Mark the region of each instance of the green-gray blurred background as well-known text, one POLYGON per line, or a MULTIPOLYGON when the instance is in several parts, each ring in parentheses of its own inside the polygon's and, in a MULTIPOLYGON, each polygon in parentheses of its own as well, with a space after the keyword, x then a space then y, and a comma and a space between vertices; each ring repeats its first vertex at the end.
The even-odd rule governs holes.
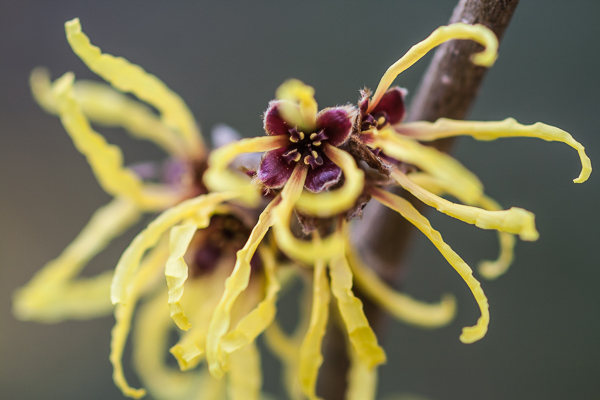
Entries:
MULTIPOLYGON (((321 107, 356 101, 361 86, 375 87, 384 70, 411 46, 448 20, 455 1, 326 2, 71 1, 1 1, 0 8, 0 398, 5 399, 118 399, 123 397, 113 385, 108 357, 112 316, 99 320, 48 325, 16 321, 11 314, 11 294, 73 239, 95 209, 110 199, 98 186, 84 158, 76 151, 57 118, 44 114, 29 96, 28 73, 37 65, 47 66, 56 77, 70 70, 79 78, 94 78, 67 45, 62 23, 79 16, 84 30, 105 52, 126 57, 159 77, 186 100, 206 134, 214 124, 224 122, 247 136, 263 135, 260 116, 279 83, 293 76, 315 86, 321 107)), ((490 301, 491 321, 488 335, 476 344, 464 345, 457 340, 462 326, 474 324, 479 312, 465 284, 429 243, 416 235, 404 289, 420 299, 436 301, 443 292, 455 293, 460 304, 457 319, 447 328, 426 332, 391 321, 384 339, 390 362, 381 369, 380 397, 393 393, 415 393, 433 399, 595 399, 600 394, 600 302, 598 252, 598 173, 582 186, 571 182, 580 171, 576 152, 564 145, 531 139, 510 139, 488 142, 460 139, 453 154, 481 177, 489 193, 506 206, 520 206, 535 212, 541 237, 537 243, 517 243, 516 261, 508 274, 493 282, 482 282, 490 301)), ((511 116, 523 123, 542 121, 565 129, 584 145, 593 161, 598 162, 600 115, 600 1, 522 1, 503 41, 497 63, 488 74, 470 119, 497 120, 511 116)), ((469 264, 497 255, 495 235, 429 212, 433 224, 469 264)), ((119 131, 103 131, 109 140, 123 147, 127 162, 162 159, 163 154, 149 143, 133 141, 119 131)), ((135 229, 94 260, 91 272, 113 267, 135 229)), ((429 57, 401 75, 396 82, 414 92, 429 57)), ((279 391, 277 363, 266 358, 266 387, 273 392, 279 391)))

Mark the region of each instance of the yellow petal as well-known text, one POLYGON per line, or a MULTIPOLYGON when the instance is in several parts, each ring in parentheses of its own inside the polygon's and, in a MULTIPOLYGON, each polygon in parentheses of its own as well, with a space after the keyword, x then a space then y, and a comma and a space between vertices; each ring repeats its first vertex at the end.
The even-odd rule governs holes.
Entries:
POLYGON ((310 400, 319 399, 316 395, 316 383, 319 369, 323 361, 321 350, 322 341, 325 334, 328 317, 328 312, 330 297, 329 285, 327 281, 325 263, 322 261, 317 261, 314 266, 313 299, 310 325, 300 349, 300 356, 299 373, 300 385, 303 392, 310 400))
POLYGON ((231 353, 253 342, 271 323, 275 317, 276 309, 277 294, 281 288, 276 271, 276 262, 274 253, 264 246, 259 248, 259 252, 264 267, 264 271, 266 279, 266 291, 265 298, 249 313, 239 322, 235 328, 223 337, 221 344, 222 351, 226 353, 231 353))
POLYGON ((342 236, 336 233, 316 242, 312 242, 305 240, 297 239, 290 230, 289 226, 292 215, 292 211, 302 192, 307 172, 306 166, 300 163, 298 163, 292 175, 289 179, 281 193, 281 202, 273 211, 273 233, 279 247, 287 255, 296 260, 310 264, 314 263, 318 259, 328 260, 343 251, 344 242, 342 236))
POLYGON ((159 291, 150 301, 142 305, 136 318, 132 343, 133 347, 132 359, 136 371, 143 385, 147 388, 153 398, 161 400, 177 400, 194 398, 196 393, 206 390, 206 383, 201 375, 194 373, 183 373, 169 366, 166 361, 166 356, 171 332, 175 327, 169 315, 169 309, 163 298, 167 295, 164 291, 159 291))
MULTIPOLYGON (((459 185, 455 185, 453 181, 447 180, 442 180, 425 173, 412 173, 407 175, 410 180, 425 189, 437 195, 441 196, 447 193, 457 198, 462 202, 467 204, 480 206, 486 210, 493 211, 501 210, 502 208, 496 201, 487 196, 483 195, 476 201, 470 202, 471 199, 465 196, 459 185)), ((478 266, 478 272, 486 279, 494 279, 505 273, 512 263, 514 256, 514 247, 516 241, 514 235, 504 232, 498 232, 498 236, 500 253, 497 259, 492 261, 488 260, 480 262, 478 266)))
POLYGON ((375 272, 364 264, 357 252, 353 249, 351 245, 347 246, 348 259, 356 284, 366 296, 386 310, 401 320, 409 324, 424 328, 436 328, 447 325, 454 317, 456 310, 456 301, 453 295, 447 294, 443 295, 442 299, 439 303, 429 304, 416 300, 405 294, 395 291, 379 278, 375 272))
POLYGON ((348 385, 346 393, 346 400, 375 400, 377 389, 377 369, 368 367, 354 349, 349 346, 350 362, 350 367, 348 371, 348 385))
POLYGON ((122 391, 124 395, 135 398, 142 398, 146 393, 144 389, 134 389, 128 384, 124 374, 122 363, 122 356, 130 329, 132 317, 138 300, 141 295, 143 290, 156 276, 164 266, 168 255, 167 241, 163 241, 163 243, 155 247, 145 258, 141 267, 135 276, 129 291, 125 300, 122 304, 117 304, 115 308, 115 318, 116 322, 111 333, 111 350, 109 359, 113 367, 113 379, 117 387, 122 391))
POLYGON ((117 57, 101 52, 100 48, 91 44, 89 38, 81 31, 80 19, 76 18, 65 23, 67 39, 72 49, 91 70, 103 78, 120 91, 133 94, 142 100, 153 106, 158 110, 165 125, 176 130, 180 136, 180 140, 184 143, 191 158, 200 159, 205 151, 199 130, 189 109, 181 97, 169 89, 162 81, 139 66, 130 63, 122 57, 117 57))
POLYGON ((75 100, 72 88, 74 77, 71 73, 67 73, 56 81, 53 86, 52 92, 57 101, 60 118, 63 125, 79 151, 85 156, 102 188, 108 193, 116 197, 124 197, 129 199, 145 210, 161 210, 179 201, 183 194, 176 191, 164 185, 144 185, 138 176, 131 170, 123 166, 123 155, 118 147, 107 143, 103 136, 94 131, 75 100))
POLYGON ((342 213, 355 205, 357 199, 362 192, 364 184, 364 172, 358 168, 352 156, 344 151, 327 144, 323 148, 325 155, 341 168, 344 176, 344 182, 342 186, 337 189, 316 194, 305 191, 299 196, 296 207, 300 210, 308 214, 320 217, 328 217, 342 213))
POLYGON ((371 369, 386 361, 386 356, 384 351, 379 345, 375 334, 369 324, 363 310, 363 305, 361 301, 355 297, 352 291, 352 273, 345 257, 344 252, 341 255, 332 259, 329 265, 332 291, 337 300, 338 307, 346 328, 351 344, 361 361, 367 368, 371 369))
POLYGON ((272 210, 278 203, 278 199, 274 200, 265 209, 260 215, 258 223, 253 229, 246 243, 242 249, 237 252, 236 264, 232 273, 225 283, 225 290, 219 303, 215 309, 210 324, 207 339, 207 359, 211 373, 216 378, 222 378, 224 371, 222 364, 224 361, 221 346, 221 340, 228 330, 231 322, 231 313, 234 303, 242 292, 247 288, 251 271, 251 267, 250 262, 258 246, 269 229, 272 225, 272 210))
POLYGON ((297 126, 302 132, 311 131, 316 127, 316 121, 318 106, 314 98, 315 91, 313 87, 307 85, 296 79, 290 79, 280 85, 276 92, 277 99, 288 101, 282 103, 280 108, 283 118, 292 126, 297 126))
POLYGON ((400 197, 378 189, 373 189, 373 196, 384 205, 398 212, 418 229, 425 234, 428 238, 458 273, 469 287, 480 309, 481 316, 475 326, 462 328, 464 329, 459 339, 464 343, 471 343, 481 339, 486 333, 488 328, 490 316, 489 311, 489 304, 479 282, 473 277, 471 268, 444 242, 439 232, 433 229, 427 219, 423 216, 406 200, 400 197))
POLYGON ((248 177, 230 170, 228 168, 232 161, 238 156, 244 153, 263 152, 276 149, 285 145, 289 142, 287 137, 281 135, 279 136, 267 136, 248 139, 243 139, 236 141, 212 151, 209 157, 208 162, 209 168, 205 173, 203 179, 206 186, 212 191, 222 191, 237 190, 243 193, 242 200, 249 206, 256 207, 261 199, 261 193, 251 181, 248 177))
POLYGON ((177 225, 171 228, 170 237, 170 253, 166 264, 165 273, 168 290, 168 301, 171 317, 180 329, 186 331, 191 327, 191 325, 180 302, 182 296, 184 291, 184 285, 188 276, 188 267, 184 259, 184 256, 194 235, 199 227, 194 223, 185 223, 187 224, 177 225))
POLYGON ((196 215, 201 217, 208 218, 222 202, 229 200, 240 195, 236 193, 214 193, 212 194, 202 195, 192 199, 187 200, 163 212, 142 231, 136 237, 122 255, 115 269, 115 275, 112 283, 111 292, 111 300, 113 304, 120 303, 125 303, 130 284, 145 251, 153 247, 159 240, 163 233, 182 220, 196 215))
MULTIPOLYGON (((122 127, 135 137, 152 141, 162 148, 169 154, 181 159, 186 157, 186 151, 185 147, 173 130, 169 129, 147 106, 128 97, 105 84, 89 81, 75 81, 74 86, 74 96, 83 113, 91 122, 111 127, 122 127)), ((37 68, 32 71, 30 78, 30 85, 35 99, 46 111, 52 114, 58 114, 58 107, 56 99, 52 94, 49 72, 43 68, 37 68)))
POLYGON ((110 313, 113 307, 110 301, 110 281, 112 277, 112 270, 93 278, 74 279, 90 260, 99 252, 105 248, 112 239, 120 235, 139 220, 141 212, 128 200, 118 198, 96 211, 89 222, 77 237, 62 253, 59 257, 46 264, 31 280, 27 285, 17 291, 14 296, 14 313, 19 319, 55 322, 70 318, 79 319, 91 318, 110 313))
POLYGON ((206 347, 206 339, 209 325, 212 314, 221 297, 224 287, 224 281, 233 266, 233 258, 223 257, 219 262, 214 272, 205 276, 200 276, 188 283, 188 290, 193 296, 184 298, 186 304, 183 308, 188 308, 192 310, 190 321, 193 327, 182 335, 179 341, 170 349, 170 353, 177 359, 180 369, 184 371, 194 368, 201 362, 205 355, 206 347))
POLYGON ((254 342, 234 352, 230 355, 230 361, 229 382, 228 389, 229 399, 234 400, 257 400, 261 398, 261 393, 262 377, 259 352, 254 342))
POLYGON ((373 110, 385 92, 400 73, 407 69, 424 56, 431 50, 446 41, 458 39, 466 39, 475 41, 484 46, 484 50, 472 56, 472 60, 474 64, 482 66, 489 67, 494 63, 497 57, 498 41, 494 33, 486 27, 478 24, 474 25, 470 25, 463 23, 456 23, 446 26, 442 26, 436 29, 429 37, 413 46, 407 53, 390 67, 383 76, 371 101, 369 107, 369 112, 373 110))
MULTIPOLYGON (((513 262, 515 242, 516 242, 514 235, 503 232, 498 232, 498 237, 500 250, 500 254, 496 260, 486 260, 479 263, 478 268, 478 272, 485 278, 489 280, 495 279, 505 273, 513 262)), ((483 196, 480 200, 480 205, 487 210, 500 210, 501 206, 495 201, 487 196, 483 196)))
POLYGON ((452 182, 452 185, 456 187, 456 191, 461 193, 461 201, 466 200, 466 203, 474 203, 482 196, 483 190, 483 186, 479 179, 470 171, 454 158, 430 146, 425 146, 410 138, 398 134, 392 129, 384 129, 376 133, 372 146, 376 148, 382 148, 385 153, 390 156, 401 161, 414 165, 434 176, 446 182, 452 182))
POLYGON ((303 400, 302 390, 300 386, 299 376, 298 372, 300 359, 299 354, 302 342, 305 334, 308 330, 311 320, 312 282, 308 282, 305 286, 301 298, 301 312, 300 319, 292 335, 288 336, 279 325, 275 319, 265 332, 265 339, 266 343, 270 349, 279 359, 283 365, 284 369, 284 386, 291 400, 303 400))
POLYGON ((520 208, 513 207, 508 210, 496 211, 488 211, 475 207, 456 204, 442 198, 426 190, 412 182, 405 174, 396 169, 392 171, 391 175, 401 186, 427 205, 435 208, 439 211, 452 217, 471 224, 483 229, 491 229, 516 234, 518 234, 522 240, 531 241, 535 241, 540 236, 535 228, 534 215, 530 212, 520 208))
POLYGON ((531 137, 538 138, 548 141, 556 141, 564 143, 572 147, 578 152, 582 166, 580 174, 573 182, 581 183, 587 180, 592 171, 591 162, 585 153, 585 148, 578 142, 574 140, 570 134, 558 128, 538 122, 531 125, 522 125, 512 118, 508 118, 502 121, 485 122, 471 121, 460 121, 441 118, 434 123, 426 122, 416 122, 403 124, 398 126, 398 131, 403 134, 419 140, 427 141, 462 135, 467 135, 479 140, 487 141, 507 137, 531 137))

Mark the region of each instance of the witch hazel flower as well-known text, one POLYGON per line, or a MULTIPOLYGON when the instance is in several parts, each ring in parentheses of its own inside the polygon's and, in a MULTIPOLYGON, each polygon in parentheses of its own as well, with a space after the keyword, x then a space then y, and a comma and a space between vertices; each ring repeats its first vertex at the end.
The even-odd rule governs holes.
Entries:
MULTIPOLYGON (((484 193, 483 186, 477 177, 451 156, 419 143, 445 137, 468 135, 480 140, 522 136, 566 143, 578 151, 583 166, 576 183, 584 182, 591 173, 591 164, 582 146, 565 131, 540 123, 527 126, 510 119, 499 122, 472 122, 441 119, 434 123, 424 122, 402 123, 405 113, 405 90, 391 85, 397 76, 438 45, 449 40, 473 40, 485 48, 471 58, 475 64, 490 68, 497 56, 498 40, 485 26, 459 23, 437 28, 429 37, 414 46, 386 71, 372 97, 368 90, 362 90, 357 109, 336 107, 318 112, 313 89, 296 80, 287 81, 277 90, 277 99, 270 103, 264 118, 266 137, 246 139, 219 150, 211 155, 205 181, 207 186, 217 191, 230 187, 249 185, 226 168, 234 158, 246 152, 263 152, 263 159, 255 177, 257 183, 275 192, 275 197, 261 216, 265 223, 256 240, 260 241, 271 226, 279 249, 290 258, 313 270, 311 320, 305 334, 286 336, 273 320, 267 332, 268 341, 286 366, 291 395, 302 395, 314 399, 317 373, 322 361, 320 348, 328 317, 329 291, 335 296, 348 336, 351 365, 348 398, 375 398, 376 366, 385 361, 385 356, 362 311, 362 302, 353 295, 353 285, 360 287, 363 294, 397 317, 413 325, 431 328, 445 325, 452 319, 455 309, 454 298, 446 294, 438 304, 421 303, 393 290, 363 263, 350 242, 348 217, 356 215, 352 210, 373 199, 401 214, 425 235, 463 279, 471 291, 482 314, 474 326, 464 328, 460 340, 465 343, 471 343, 481 339, 487 332, 490 317, 488 301, 472 270, 410 202, 388 190, 395 187, 401 187, 426 204, 450 216, 483 229, 496 230, 499 236, 500 254, 497 260, 482 262, 479 273, 490 280, 504 273, 512 261, 515 235, 529 242, 539 237, 532 212, 516 207, 506 210, 484 193), (317 219, 312 233, 303 238, 292 233, 292 210, 299 216, 308 215, 317 219), (328 168, 327 158, 338 168, 328 168), (440 197, 453 196, 458 203, 440 197)), ((220 332, 214 331, 214 355, 208 355, 209 365, 214 376, 220 375, 222 364, 219 360, 219 338, 227 329, 221 325, 220 332)), ((222 304, 229 302, 241 293, 239 289, 230 297, 223 295, 222 304)), ((230 279, 250 267, 234 268, 230 279)))
POLYGON ((310 192, 319 193, 337 184, 342 176, 342 171, 326 154, 328 147, 340 147, 348 141, 357 110, 350 106, 328 108, 316 113, 317 105, 314 99, 314 89, 297 80, 290 80, 282 85, 277 92, 278 101, 273 99, 264 115, 264 129, 267 134, 273 136, 283 136, 288 138, 288 143, 281 147, 265 153, 256 174, 257 181, 268 189, 280 189, 287 181, 298 163, 306 165, 308 170, 304 186, 310 192), (293 102, 297 99, 298 103, 293 102))
MULTIPOLYGON (((131 388, 125 376, 121 358, 133 323, 135 327, 133 356, 136 369, 142 381, 157 399, 196 398, 201 389, 223 398, 228 391, 235 398, 259 399, 261 391, 260 357, 253 341, 232 344, 227 379, 213 379, 206 369, 195 368, 204 360, 209 322, 235 263, 236 254, 248 239, 258 214, 256 210, 241 207, 230 202, 234 198, 245 198, 242 191, 209 193, 203 182, 208 153, 192 114, 183 100, 156 77, 123 58, 104 53, 83 33, 78 18, 65 23, 67 39, 72 49, 90 69, 110 84, 76 80, 71 72, 51 83, 47 70, 35 69, 31 77, 32 91, 37 102, 47 111, 58 116, 77 149, 85 156, 102 188, 115 199, 97 211, 83 230, 60 256, 43 267, 14 297, 14 313, 19 319, 47 322, 92 318, 114 313, 116 322, 112 331, 110 360, 113 366, 115 383, 127 397, 140 398, 146 394, 145 389, 131 388), (120 127, 133 136, 154 142, 170 156, 163 166, 148 164, 126 167, 120 149, 108 143, 91 125, 120 127), (86 264, 115 238, 137 223, 144 213, 160 214, 140 232, 126 250, 115 268, 93 277, 79 277, 86 264), (170 367, 164 356, 168 350, 177 361, 180 369, 170 367), (171 347, 169 342, 173 330, 180 331, 180 340, 171 347), (143 304, 138 317, 133 319, 139 304, 143 304), (140 102, 124 94, 133 94, 140 102), (194 368, 194 373, 181 373, 194 368)), ((267 246, 261 246, 248 260, 253 269, 245 292, 240 296, 245 306, 232 311, 233 318, 257 328, 264 324, 264 315, 247 316, 248 312, 261 303, 261 309, 274 309, 273 302, 280 287, 276 272, 275 252, 267 246)))

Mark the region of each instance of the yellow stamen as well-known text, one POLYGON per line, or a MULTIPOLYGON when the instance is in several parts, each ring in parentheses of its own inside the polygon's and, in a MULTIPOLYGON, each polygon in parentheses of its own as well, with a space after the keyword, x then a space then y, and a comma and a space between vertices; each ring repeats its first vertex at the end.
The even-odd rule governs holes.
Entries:
POLYGON ((391 66, 388 69, 383 76, 369 105, 368 112, 371 112, 379 102, 383 95, 400 73, 407 69, 429 52, 430 50, 447 41, 458 39, 466 39, 475 41, 484 46, 484 50, 472 56, 472 62, 477 65, 489 67, 494 63, 497 57, 498 41, 494 33, 489 29, 482 25, 470 25, 463 23, 456 23, 446 26, 442 26, 436 29, 429 37, 413 46, 409 50, 405 55, 391 66))
POLYGON ((540 236, 535 228, 534 215, 530 212, 520 208, 513 207, 508 210, 496 211, 488 211, 475 207, 456 204, 439 197, 412 182, 408 177, 396 169, 392 171, 391 175, 401 186, 427 205, 435 208, 439 211, 452 217, 476 226, 482 229, 491 229, 516 234, 518 234, 522 240, 531 241, 535 241, 540 236))
POLYGON ((315 146, 319 146, 323 143, 320 141, 316 142, 314 142, 311 144, 315 146))
POLYGON ((373 196, 384 205, 398 212, 418 229, 425 234, 434 245, 463 279, 470 289, 480 309, 481 316, 475 326, 462 328, 464 329, 459 339, 464 343, 471 343, 481 339, 487 332, 490 317, 489 312, 489 304, 479 282, 473 277, 471 268, 444 242, 438 231, 434 230, 427 219, 423 216, 406 200, 400 197, 379 189, 373 189, 373 196))
POLYGON ((296 155, 294 157, 294 162, 297 162, 302 158, 300 153, 296 153, 296 155))
POLYGON ((423 328, 436 328, 444 326, 451 322, 455 316, 456 308, 456 301, 453 295, 449 294, 443 295, 440 303, 429 304, 416 300, 405 294, 395 291, 380 279, 374 271, 364 264, 360 257, 351 245, 347 245, 347 251, 349 264, 356 284, 367 297, 398 318, 406 323, 423 328))
POLYGON ((318 158, 318 154, 314 149, 311 153, 315 159, 318 158))
POLYGON ((471 121, 460 121, 441 118, 434 123, 426 122, 416 122, 403 124, 397 129, 400 133, 410 136, 418 140, 428 141, 448 137, 467 135, 479 140, 486 141, 507 137, 532 137, 550 141, 556 141, 564 143, 575 149, 579 155, 582 166, 581 172, 574 182, 579 183, 586 182, 592 171, 591 162, 585 152, 585 148, 568 133, 558 128, 538 122, 531 125, 522 125, 512 118, 508 118, 502 121, 485 122, 471 121))
POLYGON ((392 129, 387 128, 377 132, 374 136, 372 147, 378 148, 382 148, 385 153, 394 158, 416 166, 445 182, 452 182, 452 185, 456 187, 456 191, 461 193, 461 202, 464 197, 467 203, 476 203, 483 194, 483 186, 479 179, 470 171, 454 158, 432 147, 422 145, 415 140, 398 134, 392 129))
POLYGON ((287 145, 287 136, 283 135, 277 136, 267 136, 248 139, 243 139, 221 147, 211 152, 208 161, 209 168, 205 173, 203 178, 206 185, 211 191, 222 191, 237 190, 242 193, 240 200, 249 206, 257 206, 261 198, 261 193, 246 175, 245 176, 238 172, 229 170, 228 166, 236 157, 244 153, 260 152, 264 152, 277 149, 287 145))
POLYGON ((145 251, 153 247, 164 233, 174 225, 178 223, 182 220, 197 215, 200 217, 211 215, 221 203, 239 196, 239 193, 213 193, 187 200, 169 209, 161 214, 153 221, 141 232, 136 237, 122 255, 116 267, 111 289, 111 300, 113 304, 125 302, 133 276, 138 268, 141 259, 145 251))
POLYGON ((317 133, 312 133, 310 136, 310 140, 314 140, 314 139, 317 135, 317 133))
POLYGON ((90 278, 73 279, 99 251, 105 248, 112 239, 120 235, 140 219, 140 211, 129 200, 117 198, 96 211, 89 222, 72 243, 55 259, 46 264, 31 280, 27 285, 17 291, 14 296, 14 312, 18 319, 56 322, 66 319, 86 319, 110 313, 113 307, 110 301, 110 282, 112 278, 112 271, 90 278))
POLYGON ((300 140, 304 140, 305 136, 304 132, 300 131, 298 133, 300 137, 300 140))
POLYGON ((300 210, 309 214, 321 217, 326 217, 342 213, 350 208, 355 204, 358 197, 362 192, 364 183, 364 172, 358 168, 353 158, 346 152, 328 144, 323 147, 324 154, 332 161, 341 168, 345 179, 344 184, 339 188, 335 190, 316 194, 304 191, 299 198, 296 206, 300 210))
POLYGON ((306 156, 304 159, 304 164, 309 165, 311 156, 306 156))
POLYGON ((191 158, 198 159, 202 157, 205 151, 200 132, 189 109, 181 97, 169 89, 162 81, 139 66, 130 63, 122 57, 117 57, 101 52, 100 48, 91 44, 89 38, 82 32, 79 18, 64 23, 68 42, 73 50, 91 70, 106 80, 117 89, 124 92, 131 93, 159 110, 161 118, 166 126, 176 129, 191 158))
POLYGON ((315 400, 319 398, 316 395, 316 383, 319 369, 323 361, 323 357, 321 351, 322 340, 325 333, 328 317, 328 312, 330 297, 329 285, 327 281, 325 263, 322 261, 317 261, 314 266, 313 291, 313 299, 310 324, 300 350, 299 375, 301 390, 310 400, 315 400))
POLYGON ((316 126, 316 120, 318 107, 314 97, 315 89, 296 79, 290 79, 279 86, 276 92, 277 99, 286 101, 281 103, 280 110, 284 119, 292 126, 299 126, 301 140, 305 138, 302 131, 312 131, 316 126))

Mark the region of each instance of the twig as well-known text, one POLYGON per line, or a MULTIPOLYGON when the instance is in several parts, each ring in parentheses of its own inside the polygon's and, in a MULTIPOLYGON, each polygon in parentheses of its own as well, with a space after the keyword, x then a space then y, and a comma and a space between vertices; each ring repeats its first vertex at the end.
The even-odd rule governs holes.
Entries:
MULTIPOLYGON (((462 119, 466 116, 479 90, 480 85, 487 69, 475 66, 470 60, 470 56, 479 50, 479 45, 471 41, 449 41, 438 48, 428 68, 412 102, 408 119, 412 121, 422 120, 434 121, 442 117, 462 119)), ((396 282, 399 274, 403 267, 402 263, 413 229, 412 225, 395 213, 379 205, 375 215, 363 222, 359 232, 354 236, 361 239, 356 243, 367 262, 389 283, 396 282)), ((453 13, 449 23, 462 22, 472 24, 482 24, 490 28, 500 40, 520 0, 460 0, 453 13)), ((344 400, 346 387, 346 376, 348 365, 345 340, 341 332, 335 328, 329 330, 325 344, 325 362, 322 368, 318 386, 320 395, 327 400, 344 400)), ((366 313, 372 326, 380 334, 382 330, 383 315, 382 310, 363 298, 366 313)), ((443 151, 448 151, 452 143, 452 139, 438 140, 433 145, 443 151)))

